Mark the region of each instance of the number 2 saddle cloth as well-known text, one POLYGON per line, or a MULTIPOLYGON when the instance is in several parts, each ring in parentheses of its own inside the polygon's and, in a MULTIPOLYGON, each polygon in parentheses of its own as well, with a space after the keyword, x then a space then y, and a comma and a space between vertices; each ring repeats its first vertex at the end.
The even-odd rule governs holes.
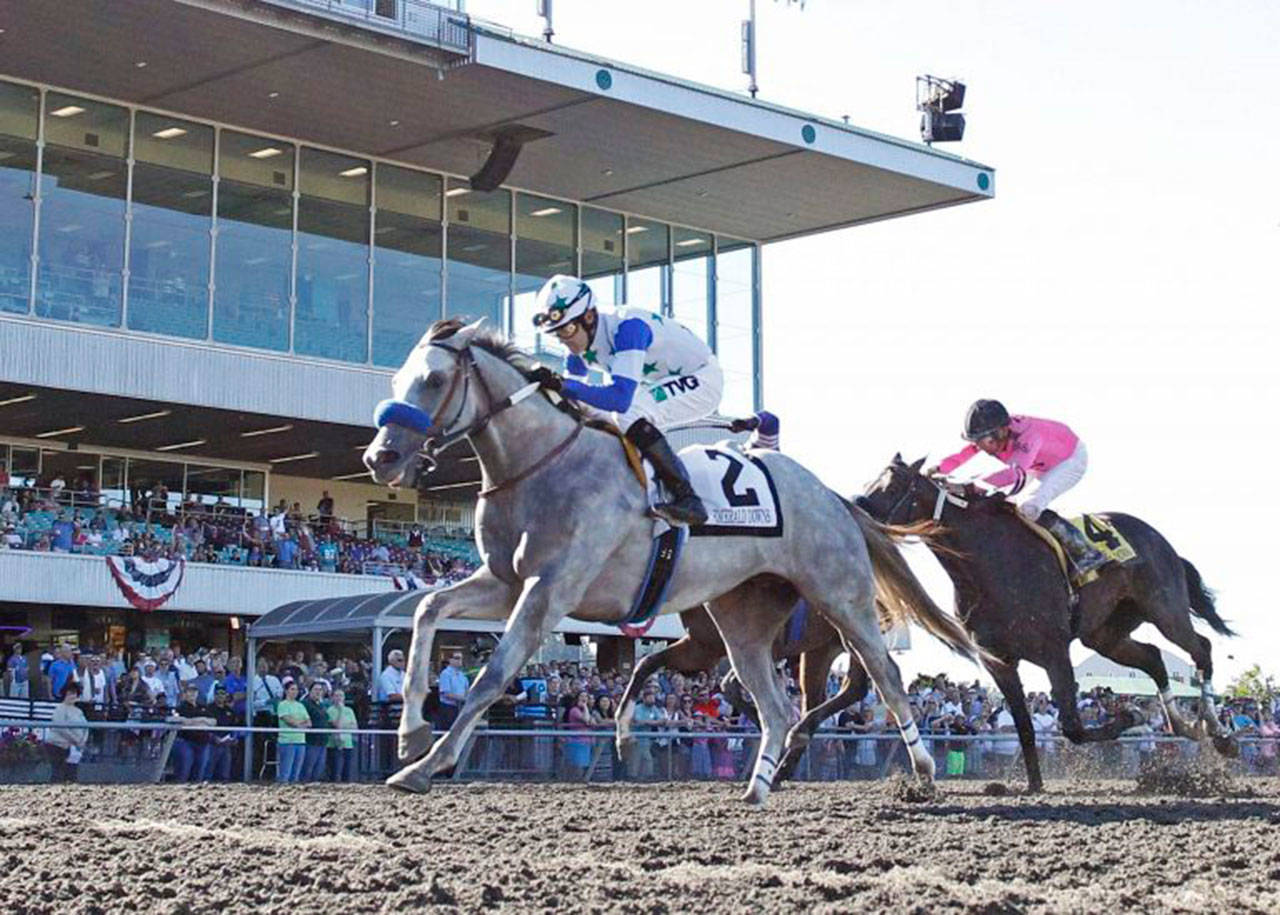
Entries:
MULTIPOLYGON (((632 611, 622 625, 627 635, 643 634, 642 626, 661 612, 668 586, 675 572, 686 537, 729 536, 779 537, 783 534, 783 516, 772 477, 762 460, 727 441, 714 446, 696 445, 679 451, 694 489, 703 502, 709 516, 708 523, 690 528, 672 528, 662 521, 655 522, 653 546, 646 573, 633 601, 632 611)), ((649 500, 652 505, 663 497, 647 463, 649 500)))
POLYGON ((1106 557, 1107 562, 1098 568, 1083 575, 1077 574, 1060 542, 1047 530, 1036 523, 1028 520, 1018 511, 1016 515, 1053 550, 1065 575, 1076 590, 1097 579, 1101 570, 1113 564, 1124 564, 1136 560, 1138 554, 1105 514, 1086 514, 1067 520, 1082 533, 1091 545, 1106 557))

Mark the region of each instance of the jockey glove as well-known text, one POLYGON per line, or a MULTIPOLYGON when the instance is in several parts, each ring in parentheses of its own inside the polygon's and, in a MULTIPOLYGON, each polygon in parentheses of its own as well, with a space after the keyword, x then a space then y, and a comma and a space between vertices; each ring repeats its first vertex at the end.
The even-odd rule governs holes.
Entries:
POLYGON ((529 380, 538 382, 544 388, 559 393, 563 388, 563 379, 559 374, 544 366, 539 366, 530 372, 528 376, 529 380))

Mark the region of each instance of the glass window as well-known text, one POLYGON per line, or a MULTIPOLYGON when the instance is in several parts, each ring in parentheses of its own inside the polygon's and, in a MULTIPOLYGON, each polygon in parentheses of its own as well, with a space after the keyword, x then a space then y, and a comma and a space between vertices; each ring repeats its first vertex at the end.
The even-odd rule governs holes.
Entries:
POLYGON ((106 505, 111 508, 119 509, 129 505, 126 477, 125 459, 116 457, 102 457, 101 462, 101 482, 100 491, 106 505))
POLYGON ((207 332, 212 213, 212 178, 214 135, 210 127, 140 112, 135 117, 135 161, 132 188, 128 326, 135 329, 203 340, 207 332))
POLYGON ((710 234, 676 227, 673 231, 673 258, 671 300, 672 314, 682 324, 704 340, 709 340, 708 325, 712 278, 712 242, 710 234))
POLYGON ((102 326, 117 326, 120 322, 127 177, 126 151, 129 115, 125 108, 55 93, 47 93, 45 119, 46 140, 41 181, 41 222, 36 312, 42 316, 102 326))
POLYGON ((510 192, 502 189, 491 192, 471 191, 466 180, 450 179, 446 197, 448 228, 447 300, 445 304, 445 316, 473 320, 484 317, 492 327, 501 329, 505 327, 504 314, 511 290, 510 213, 510 192))
POLYGON ((0 311, 26 313, 29 305, 36 162, 36 143, 39 109, 39 92, 29 87, 0 83, 0 311))
POLYGON ((584 206, 581 218, 581 264, 582 276, 592 288, 597 304, 604 305, 615 305, 623 302, 623 276, 624 220, 621 214, 584 206))
POLYGON ((240 469, 196 465, 192 464, 186 466, 186 498, 202 506, 211 506, 221 499, 232 506, 238 506, 240 498, 241 473, 240 469))
POLYGON ((627 279, 627 304, 646 308, 656 312, 666 312, 668 274, 667 265, 669 254, 669 227, 661 223, 629 216, 626 227, 628 272, 627 279))
POLYGON ((154 521, 157 515, 178 514, 182 502, 184 486, 184 467, 183 463, 129 458, 128 466, 128 480, 131 504, 135 513, 154 521))
POLYGON ((298 248, 294 352, 363 364, 368 358, 368 331, 370 199, 371 178, 367 161, 304 147, 302 151, 298 221, 298 248))
POLYGON ((41 454, 38 449, 13 446, 10 455, 10 471, 11 485, 23 487, 35 486, 39 478, 41 454))
POLYGON ((376 166, 375 191, 373 346, 372 361, 378 365, 399 367, 430 324, 442 317, 441 287, 442 211, 442 180, 434 175, 380 164, 376 166))
POLYGON ((513 337, 518 344, 530 350, 546 349, 553 338, 535 331, 532 324, 536 294, 547 279, 556 274, 572 274, 576 272, 577 206, 568 203, 526 194, 518 194, 516 208, 516 242, 514 288, 513 337))
POLYGON ((219 137, 218 234, 216 243, 213 339, 228 343, 278 350, 288 350, 292 261, 294 148, 287 143, 223 130, 219 137))
POLYGON ((754 375, 753 276, 754 244, 720 237, 716 261, 716 279, 717 355, 725 375, 725 388, 721 408, 722 414, 734 416, 747 415, 754 410, 754 375))
POLYGON ((248 511, 259 513, 264 509, 266 495, 266 475, 260 471, 246 471, 242 475, 242 487, 241 506, 248 511))

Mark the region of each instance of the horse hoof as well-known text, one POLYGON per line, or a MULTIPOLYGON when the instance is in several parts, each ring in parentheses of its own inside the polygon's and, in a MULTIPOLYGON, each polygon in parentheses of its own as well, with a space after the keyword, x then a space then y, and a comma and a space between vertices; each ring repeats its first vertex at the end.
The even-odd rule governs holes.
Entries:
POLYGON ((425 755, 431 749, 433 736, 429 724, 407 733, 400 733, 398 741, 398 756, 401 761, 413 761, 425 755))
POLYGON ((1240 748, 1238 743, 1234 740, 1227 736, 1215 736, 1212 741, 1215 749, 1218 753, 1225 757, 1234 759, 1240 757, 1240 748))
POLYGON ((743 801, 749 806, 756 809, 762 809, 767 798, 767 794, 762 792, 758 792, 753 789, 746 792, 743 796, 743 801))
POLYGON ((429 793, 431 786, 430 776, 425 776, 410 769, 402 769, 386 779, 385 784, 394 789, 408 793, 421 794, 429 793))

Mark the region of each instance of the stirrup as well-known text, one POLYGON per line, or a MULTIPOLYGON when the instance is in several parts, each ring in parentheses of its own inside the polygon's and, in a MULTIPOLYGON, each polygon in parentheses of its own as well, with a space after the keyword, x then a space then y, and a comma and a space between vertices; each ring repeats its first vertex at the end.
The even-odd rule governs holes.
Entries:
POLYGON ((686 497, 673 500, 669 502, 653 504, 651 511, 654 515, 672 524, 680 525, 697 526, 705 524, 709 517, 700 498, 692 494, 686 497))

